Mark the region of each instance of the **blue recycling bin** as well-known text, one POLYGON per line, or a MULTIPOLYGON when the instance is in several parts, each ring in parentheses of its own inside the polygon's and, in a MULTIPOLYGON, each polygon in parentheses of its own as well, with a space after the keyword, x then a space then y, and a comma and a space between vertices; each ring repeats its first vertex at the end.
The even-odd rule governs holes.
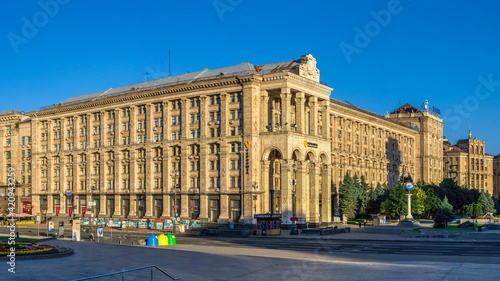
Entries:
POLYGON ((152 234, 150 234, 147 239, 147 241, 146 245, 149 246, 158 246, 158 237, 156 235, 152 234))

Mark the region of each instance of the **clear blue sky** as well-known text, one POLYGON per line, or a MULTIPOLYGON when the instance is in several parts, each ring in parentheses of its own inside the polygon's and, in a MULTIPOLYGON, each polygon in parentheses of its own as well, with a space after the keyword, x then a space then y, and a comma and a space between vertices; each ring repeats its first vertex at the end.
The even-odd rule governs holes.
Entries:
POLYGON ((14 109, 28 112, 76 96, 143 81, 149 78, 158 78, 168 75, 168 51, 171 51, 171 75, 233 65, 246 61, 257 64, 296 59, 309 52, 317 58, 322 81, 335 89, 331 96, 379 114, 394 110, 406 102, 420 108, 426 99, 434 106, 440 109, 445 122, 445 134, 452 143, 467 136, 467 130, 472 129, 474 136, 485 140, 487 154, 500 154, 500 131, 498 125, 500 98, 500 1, 426 1, 422 0, 346 1, 273 1, 251 0, 165 1, 104 1, 52 0, 30 1, 5 1, 0 12, 0 110, 14 109))

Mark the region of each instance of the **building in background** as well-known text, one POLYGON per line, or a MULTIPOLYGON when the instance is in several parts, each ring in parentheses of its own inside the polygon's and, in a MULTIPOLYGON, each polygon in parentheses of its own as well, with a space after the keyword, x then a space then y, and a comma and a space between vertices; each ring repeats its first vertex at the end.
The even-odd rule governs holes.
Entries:
POLYGON ((493 159, 493 178, 494 176, 493 185, 494 183, 493 193, 494 197, 500 199, 500 154, 498 155, 496 155, 493 159))
POLYGON ((32 151, 31 144, 31 126, 29 118, 22 112, 10 110, 0 112, 0 212, 5 211, 8 204, 8 183, 9 177, 15 179, 15 213, 18 214, 24 213, 32 215, 32 204, 31 200, 32 184, 32 176, 31 155, 32 151), (9 166, 14 168, 13 174, 8 172, 9 166))
MULTIPOLYGON (((338 207, 336 187, 346 173, 364 177, 369 184, 385 184, 391 187, 397 183, 403 173, 409 173, 415 181, 438 183, 443 179, 442 120, 436 111, 429 110, 427 103, 420 109, 407 104, 384 117, 330 97, 333 89, 320 82, 320 74, 314 56, 304 55, 300 59, 260 65, 246 63, 213 70, 206 70, 145 82, 72 98, 27 114, 10 113, 9 117, 19 121, 20 129, 15 135, 16 141, 4 132, 0 137, 5 145, 9 139, 13 147, 2 146, 0 161, 2 169, 10 165, 25 172, 24 183, 33 203, 35 212, 58 217, 89 216, 124 218, 178 217, 213 222, 239 221, 249 223, 256 213, 282 214, 282 224, 291 224, 291 218, 297 215, 299 224, 319 225, 331 223, 338 207)), ((2 130, 13 129, 17 121, 5 121, 0 124, 2 130)), ((0 185, 5 185, 5 178, 0 178, 0 185)))
POLYGON ((468 187, 471 189, 476 189, 482 192, 486 192, 493 196, 494 192, 493 180, 494 176, 493 165, 493 156, 485 153, 485 142, 476 138, 472 138, 472 133, 469 129, 468 138, 466 139, 459 140, 456 145, 452 145, 449 141, 445 140, 443 143, 443 169, 444 177, 454 179, 458 185, 468 187))
POLYGON ((443 142, 443 121, 440 117, 440 110, 430 105, 427 100, 423 104, 422 109, 418 109, 408 104, 404 105, 390 114, 386 114, 385 118, 401 124, 416 131, 415 142, 416 148, 414 148, 415 157, 407 157, 407 151, 405 147, 402 148, 402 156, 406 156, 405 158, 402 158, 402 168, 410 169, 412 175, 415 174, 414 180, 421 180, 427 183, 439 184, 443 178, 443 164, 442 160, 443 142))

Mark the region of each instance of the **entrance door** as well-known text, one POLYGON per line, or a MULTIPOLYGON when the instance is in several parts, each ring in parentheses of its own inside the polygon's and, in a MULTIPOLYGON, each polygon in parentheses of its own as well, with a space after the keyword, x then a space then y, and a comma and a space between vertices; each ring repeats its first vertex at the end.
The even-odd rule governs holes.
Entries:
POLYGON ((127 197, 127 199, 122 199, 122 213, 125 218, 127 218, 129 214, 130 210, 130 201, 127 197))
POLYGON ((114 199, 108 199, 107 202, 107 215, 108 213, 110 217, 112 217, 114 213, 114 199))
POLYGON ((163 210, 163 200, 161 199, 155 199, 154 202, 154 217, 159 218, 161 217, 163 210))
POLYGON ((232 200, 230 201, 231 213, 231 220, 235 222, 237 222, 239 219, 241 215, 241 211, 240 200, 232 200))
POLYGON ((216 222, 218 218, 220 213, 219 208, 219 200, 217 199, 211 199, 210 202, 210 219, 212 222, 216 222))
POLYGON ((190 200, 189 206, 191 219, 196 219, 199 217, 199 213, 200 201, 199 196, 193 196, 190 200))

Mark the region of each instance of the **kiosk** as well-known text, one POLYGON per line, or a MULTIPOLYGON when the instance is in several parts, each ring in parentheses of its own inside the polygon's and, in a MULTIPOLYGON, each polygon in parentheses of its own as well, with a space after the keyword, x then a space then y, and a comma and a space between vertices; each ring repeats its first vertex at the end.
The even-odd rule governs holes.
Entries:
POLYGON ((281 214, 255 214, 254 217, 257 221, 257 226, 256 235, 261 235, 265 236, 270 235, 280 235, 281 233, 280 226, 281 228, 281 214))

